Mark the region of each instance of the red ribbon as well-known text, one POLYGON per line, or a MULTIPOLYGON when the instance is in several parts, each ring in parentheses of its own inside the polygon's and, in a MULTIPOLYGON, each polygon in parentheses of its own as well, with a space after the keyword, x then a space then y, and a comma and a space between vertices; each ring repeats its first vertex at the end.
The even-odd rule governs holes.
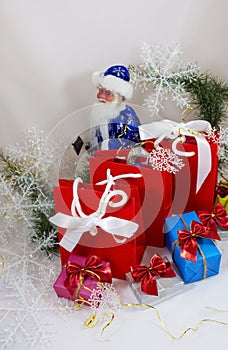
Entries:
POLYGON ((131 267, 131 271, 132 277, 133 277, 135 282, 141 282, 141 289, 144 293, 157 296, 158 294, 156 278, 154 277, 173 277, 177 275, 175 273, 170 262, 165 262, 158 254, 154 254, 154 255, 150 261, 150 263, 149 267, 141 265, 137 266, 131 267))
POLYGON ((213 210, 211 212, 207 211, 198 211, 198 214, 199 218, 203 224, 204 225, 211 231, 213 231, 217 232, 217 225, 226 230, 228 230, 228 216, 226 211, 224 207, 219 203, 213 208, 213 210))
POLYGON ((67 277, 64 282, 64 286, 67 288, 71 295, 75 295, 76 291, 81 285, 85 277, 88 276, 94 277, 100 281, 98 282, 103 282, 112 283, 112 277, 111 270, 109 265, 104 265, 99 257, 95 255, 90 255, 86 260, 84 266, 82 266, 76 263, 68 261, 66 267, 67 277))
POLYGON ((191 224, 191 226, 190 231, 182 230, 178 230, 178 237, 179 243, 181 247, 181 254, 180 254, 182 258, 192 261, 192 262, 196 262, 197 252, 197 237, 202 238, 208 238, 213 239, 220 240, 220 238, 216 232, 212 230, 209 230, 204 226, 200 223, 193 220, 191 224))

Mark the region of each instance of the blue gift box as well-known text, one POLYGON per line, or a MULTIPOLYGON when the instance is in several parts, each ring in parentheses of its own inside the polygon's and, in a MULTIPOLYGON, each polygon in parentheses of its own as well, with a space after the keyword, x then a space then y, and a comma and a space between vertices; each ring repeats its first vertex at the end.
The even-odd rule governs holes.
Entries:
MULTIPOLYGON (((175 243, 173 255, 173 259, 179 270, 185 283, 189 283, 201 280, 203 279, 204 271, 204 262, 202 256, 197 249, 197 256, 196 263, 185 259, 180 256, 181 248, 175 243)), ((221 260, 221 254, 219 250, 212 239, 201 238, 197 238, 197 242, 203 253, 206 259, 206 278, 215 275, 219 273, 220 264, 221 260)), ((186 230, 184 224, 179 216, 175 216, 165 219, 165 243, 171 253, 172 253, 172 246, 174 241, 178 240, 178 229, 186 230)), ((182 216, 187 225, 190 227, 193 220, 200 222, 200 220, 195 211, 183 214, 182 216)))

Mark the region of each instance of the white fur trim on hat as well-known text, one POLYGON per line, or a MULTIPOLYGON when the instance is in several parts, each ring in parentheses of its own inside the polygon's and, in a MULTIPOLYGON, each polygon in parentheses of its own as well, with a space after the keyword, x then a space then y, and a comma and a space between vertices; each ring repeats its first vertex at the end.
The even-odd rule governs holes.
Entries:
POLYGON ((94 84, 96 87, 101 86, 106 89, 117 92, 118 93, 122 96, 123 96, 127 99, 131 99, 133 92, 133 86, 128 82, 120 78, 116 77, 112 75, 108 75, 104 76, 103 72, 94 72, 92 76, 92 80, 94 84))

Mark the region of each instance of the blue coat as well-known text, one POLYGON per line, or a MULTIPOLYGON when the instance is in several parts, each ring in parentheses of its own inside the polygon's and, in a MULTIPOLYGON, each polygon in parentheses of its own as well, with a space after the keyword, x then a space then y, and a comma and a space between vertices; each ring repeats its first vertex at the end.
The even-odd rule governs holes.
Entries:
POLYGON ((121 111, 119 115, 115 118, 111 119, 108 125, 109 141, 109 149, 119 149, 120 147, 125 148, 131 148, 136 143, 140 141, 138 127, 141 123, 133 108, 127 105, 125 109, 121 111))

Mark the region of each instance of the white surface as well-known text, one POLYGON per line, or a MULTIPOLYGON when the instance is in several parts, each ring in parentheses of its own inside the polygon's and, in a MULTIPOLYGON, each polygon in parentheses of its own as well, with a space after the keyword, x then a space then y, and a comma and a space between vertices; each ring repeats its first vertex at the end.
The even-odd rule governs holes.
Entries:
MULTIPOLYGON (((100 70, 116 63, 127 64, 140 62, 139 51, 143 42, 173 45, 177 42, 181 42, 184 53, 184 61, 197 61, 204 71, 208 70, 223 79, 228 81, 227 61, 228 53, 227 26, 228 0, 161 0, 157 1, 145 0, 136 2, 117 0, 113 3, 102 0, 93 2, 69 0, 1 0, 0 5, 0 106, 1 123, 0 134, 1 145, 13 143, 18 139, 20 132, 36 124, 46 131, 50 131, 62 118, 74 111, 92 104, 95 100, 95 90, 91 82, 92 71, 100 70)), ((106 343, 100 336, 101 326, 86 330, 83 325, 86 316, 84 312, 75 312, 62 319, 51 313, 49 317, 53 327, 55 342, 50 343, 50 350, 77 349, 141 349, 145 350, 154 349, 158 350, 227 349, 227 341, 228 327, 212 323, 203 324, 197 333, 190 332, 181 340, 174 341, 162 329, 153 310, 141 310, 130 307, 122 309, 119 315, 104 334, 111 340, 106 343)), ((163 320, 171 332, 176 336, 189 326, 194 327, 201 319, 206 318, 228 321, 228 313, 217 313, 206 309, 207 306, 228 310, 227 290, 228 286, 228 265, 226 260, 219 275, 196 283, 189 290, 157 306, 163 320)), ((115 286, 124 302, 136 302, 126 282, 115 280, 115 286)), ((141 105, 144 99, 140 93, 135 93, 131 102, 141 105)), ((172 110, 164 110, 164 117, 176 117, 172 110)), ((25 344, 17 344, 11 349, 26 350, 25 344)), ((228 242, 223 242, 228 256, 228 242)))
MULTIPOLYGON (((50 342, 48 349, 55 350, 66 349, 70 350, 77 349, 87 349, 91 348, 95 350, 108 349, 114 350, 118 349, 140 349, 147 350, 151 349, 188 350, 197 349, 206 350, 219 349, 223 350, 227 349, 227 343, 228 325, 225 326, 210 322, 202 324, 198 331, 195 333, 191 331, 185 335, 183 339, 179 340, 172 340, 165 332, 162 328, 154 311, 150 309, 145 309, 133 307, 122 307, 120 312, 112 324, 104 333, 103 339, 100 334, 102 328, 104 324, 99 325, 92 329, 88 329, 83 326, 85 319, 91 314, 91 310, 77 311, 68 314, 63 312, 63 319, 51 313, 49 317, 55 340, 50 342), (110 340, 105 342, 105 338, 110 340)), ((219 247, 223 254, 222 264, 220 274, 207 279, 187 286, 184 292, 166 301, 160 303, 156 305, 163 321, 169 330, 175 336, 179 336, 187 327, 195 327, 200 320, 206 318, 228 322, 228 313, 217 312, 207 309, 207 307, 213 307, 224 310, 228 309, 227 295, 228 279, 228 240, 219 243, 219 247)), ((119 280, 114 280, 114 284, 123 302, 128 303, 135 303, 136 301, 126 282, 119 280)), ((149 247, 144 257, 149 256, 155 252, 161 253, 164 249, 157 249, 149 247)), ((25 344, 16 344, 9 349, 26 350, 25 344)), ((32 348, 39 350, 46 348, 41 346, 32 348)))
MULTIPOLYGON (((68 114, 90 105, 95 101, 96 92, 92 84, 91 78, 92 72, 105 69, 113 64, 141 63, 139 51, 144 41, 151 44, 159 43, 171 46, 180 41, 183 51, 183 61, 198 62, 203 72, 208 71, 216 75, 227 82, 228 78, 227 60, 228 56, 227 23, 228 4, 227 0, 158 0, 127 1, 117 0, 113 2, 104 1, 54 0, 0 0, 0 114, 1 122, 0 135, 1 145, 7 145, 16 141, 22 131, 36 125, 48 132, 63 118, 68 114)), ((180 111, 173 106, 162 111, 161 116, 180 120, 180 111)), ((138 91, 133 96, 131 103, 141 105, 145 96, 138 91)))

